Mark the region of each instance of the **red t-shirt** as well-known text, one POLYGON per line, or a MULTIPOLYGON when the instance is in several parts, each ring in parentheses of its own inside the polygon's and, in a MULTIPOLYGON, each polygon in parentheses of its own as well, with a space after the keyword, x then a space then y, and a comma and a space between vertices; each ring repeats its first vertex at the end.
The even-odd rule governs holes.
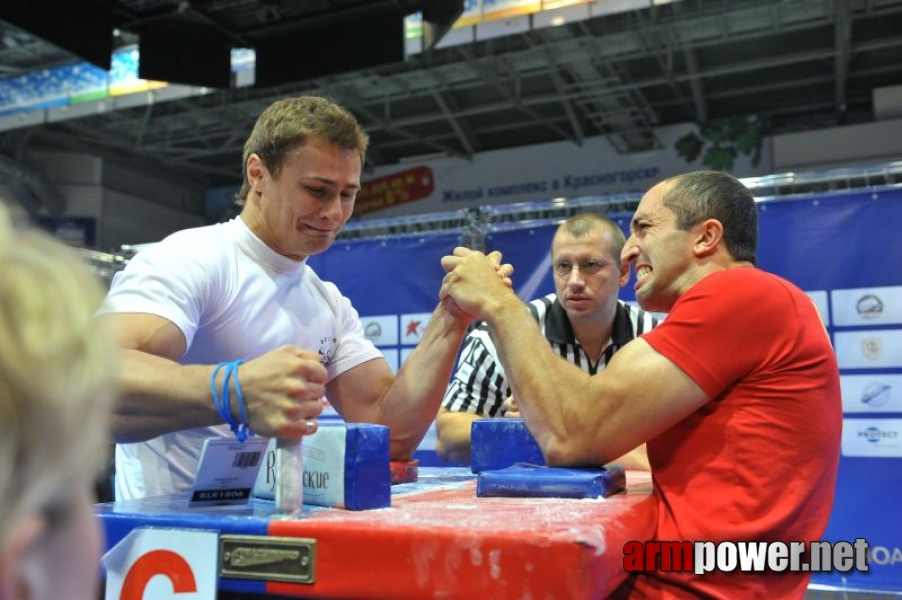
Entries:
MULTIPOLYGON (((811 299, 792 283, 755 268, 735 268, 714 273, 696 284, 678 300, 665 321, 642 338, 686 373, 712 398, 706 405, 647 443, 655 494, 659 504, 658 541, 809 541, 821 539, 831 512, 839 458, 842 417, 838 367, 830 342, 811 299)), ((647 597, 802 598, 811 574, 782 572, 744 573, 736 572, 687 573, 654 573, 633 578, 636 593, 647 597)))

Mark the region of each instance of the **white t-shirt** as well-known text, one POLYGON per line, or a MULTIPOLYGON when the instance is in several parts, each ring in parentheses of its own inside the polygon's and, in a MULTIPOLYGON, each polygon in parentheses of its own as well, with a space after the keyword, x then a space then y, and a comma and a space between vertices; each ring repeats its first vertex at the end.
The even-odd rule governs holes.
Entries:
MULTIPOLYGON (((330 379, 362 363, 382 356, 372 343, 366 339, 357 312, 334 284, 322 281, 305 261, 299 262, 280 255, 267 246, 238 217, 226 223, 181 231, 139 252, 113 280, 109 294, 100 312, 150 313, 167 319, 176 325, 185 335, 187 351, 180 364, 212 364, 240 359, 247 361, 287 343, 320 353, 330 379)), ((116 445, 116 500, 123 500, 188 491, 193 483, 204 438, 233 436, 227 425, 171 432, 146 442, 116 445)))

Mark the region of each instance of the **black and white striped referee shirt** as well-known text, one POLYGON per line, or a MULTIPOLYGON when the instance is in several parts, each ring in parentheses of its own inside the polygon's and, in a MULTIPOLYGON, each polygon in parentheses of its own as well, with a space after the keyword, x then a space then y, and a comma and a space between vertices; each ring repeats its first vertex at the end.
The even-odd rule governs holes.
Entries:
MULTIPOLYGON (((457 368, 444 397, 443 405, 448 411, 473 413, 490 417, 500 416, 503 400, 512 394, 497 353, 497 349, 490 338, 487 325, 482 322, 468 334, 457 368)), ((640 308, 619 301, 610 339, 597 363, 593 364, 584 350, 576 340, 566 313, 554 293, 532 301, 528 305, 530 312, 539 324, 543 334, 557 353, 586 372, 593 374, 603 370, 615 352, 637 336, 650 330, 658 324, 658 319, 640 308)))

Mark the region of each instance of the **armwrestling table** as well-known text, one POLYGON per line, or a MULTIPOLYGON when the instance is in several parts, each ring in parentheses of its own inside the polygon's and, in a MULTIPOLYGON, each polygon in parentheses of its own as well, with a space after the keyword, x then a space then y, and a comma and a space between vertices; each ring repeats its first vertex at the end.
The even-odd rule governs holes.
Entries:
POLYGON ((305 506, 302 515, 291 520, 274 513, 272 502, 253 500, 247 505, 189 509, 186 494, 96 505, 96 512, 105 530, 108 550, 136 528, 216 530, 220 540, 218 590, 253 595, 316 598, 603 598, 627 577, 622 568, 624 543, 631 540, 651 540, 656 520, 649 473, 627 471, 627 491, 607 498, 588 499, 476 497, 476 476, 466 468, 420 467, 418 482, 392 486, 392 505, 388 508, 361 511, 305 506), (289 538, 307 539, 306 583, 285 580, 268 566, 242 569, 224 559, 247 551, 246 544, 265 549, 267 541, 289 538))

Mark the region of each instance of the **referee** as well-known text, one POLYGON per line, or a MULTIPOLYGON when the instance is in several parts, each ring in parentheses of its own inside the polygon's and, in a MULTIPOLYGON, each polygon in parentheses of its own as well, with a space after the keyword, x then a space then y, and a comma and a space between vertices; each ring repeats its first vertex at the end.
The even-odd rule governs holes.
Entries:
MULTIPOLYGON (((545 338, 558 354, 590 374, 603 370, 615 352, 628 342, 657 325, 658 320, 644 310, 618 300, 619 288, 626 284, 629 277, 629 266, 621 263, 620 257, 625 238, 619 227, 607 217, 593 213, 583 213, 570 218, 559 227, 552 240, 551 255, 556 293, 534 300, 527 305, 545 338)), ((469 464, 471 455, 470 434, 472 421, 488 417, 520 417, 495 346, 485 323, 480 323, 466 338, 459 363, 446 393, 436 421, 438 437, 436 447, 439 457, 450 462, 469 464)), ((649 469, 644 444, 614 462, 632 469, 649 469)))

